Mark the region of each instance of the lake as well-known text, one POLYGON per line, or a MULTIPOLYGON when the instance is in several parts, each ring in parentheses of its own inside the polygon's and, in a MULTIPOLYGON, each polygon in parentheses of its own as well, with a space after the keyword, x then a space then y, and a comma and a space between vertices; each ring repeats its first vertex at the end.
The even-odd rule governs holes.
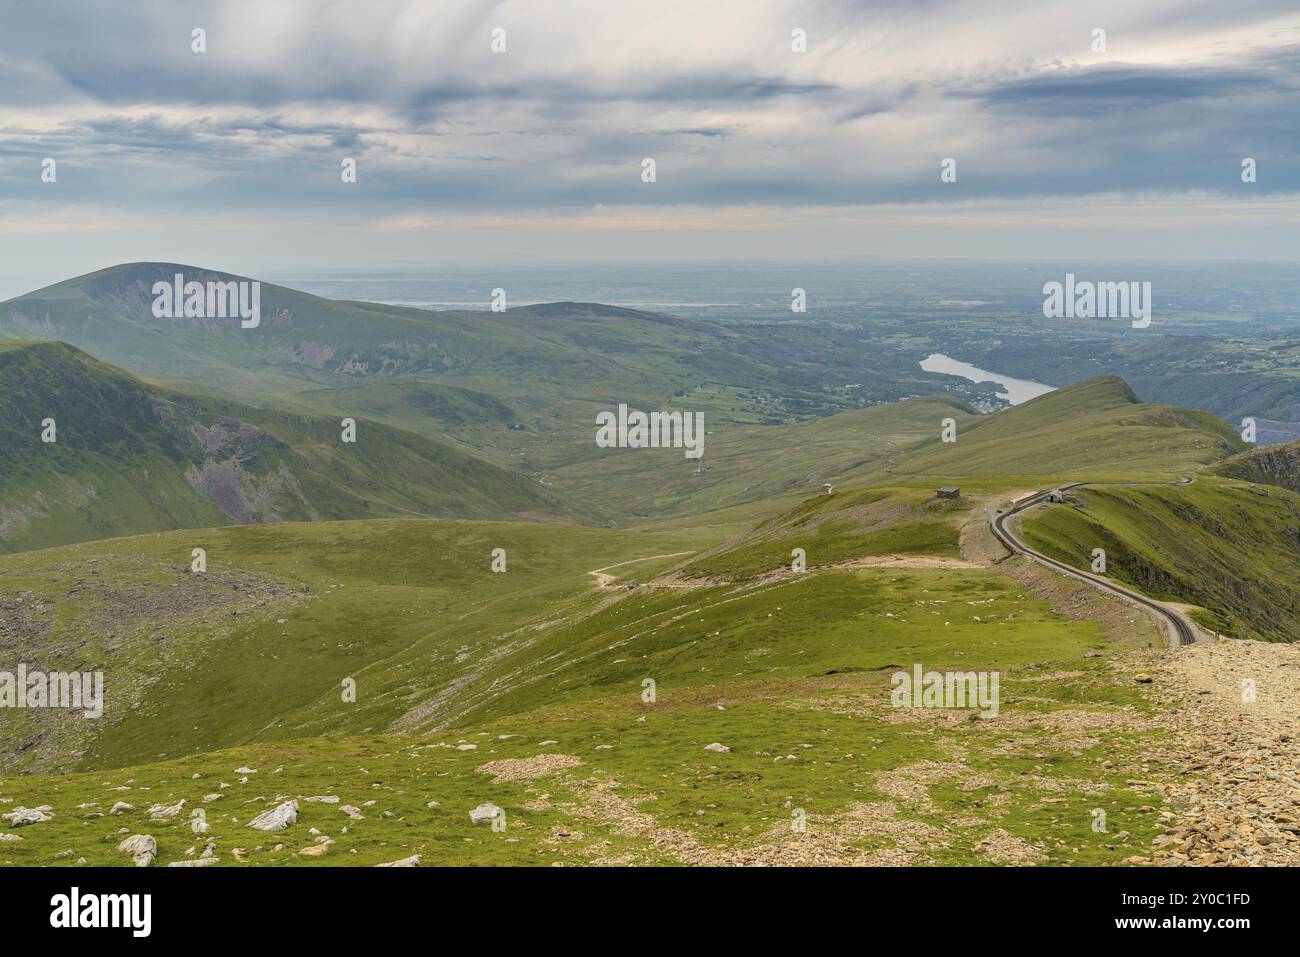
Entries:
POLYGON ((918 363, 924 371, 954 375, 976 382, 992 382, 1000 386, 999 396, 1013 405, 1017 405, 1043 394, 1054 391, 1054 387, 1030 380, 1024 380, 984 370, 970 364, 956 360, 946 355, 935 353, 918 363))

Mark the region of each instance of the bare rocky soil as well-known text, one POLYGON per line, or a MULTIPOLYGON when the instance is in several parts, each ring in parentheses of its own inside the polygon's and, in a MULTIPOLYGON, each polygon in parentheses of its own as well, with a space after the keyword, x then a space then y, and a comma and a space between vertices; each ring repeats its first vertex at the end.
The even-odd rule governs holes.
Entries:
POLYGON ((15 671, 20 661, 31 671, 103 672, 104 714, 98 721, 85 721, 80 711, 56 708, 0 710, 0 771, 63 771, 75 766, 102 728, 128 718, 162 677, 191 670, 220 643, 218 638, 243 617, 289 608, 309 598, 304 587, 244 572, 211 569, 203 574, 193 574, 189 566, 129 555, 60 562, 38 590, 0 574, 0 670, 15 671))
POLYGON ((1186 647, 1163 657, 1154 676, 1168 711, 1173 744, 1164 757, 1177 779, 1165 792, 1175 814, 1167 833, 1154 841, 1153 860, 1161 865, 1300 865, 1300 699, 1300 648, 1289 645, 1222 639, 1186 647))
MULTIPOLYGON (((1124 662, 1120 670, 1150 671, 1155 693, 1165 709, 1170 745, 1151 757, 1174 782, 1161 790, 1172 811, 1165 812, 1166 832, 1152 843, 1151 862, 1163 866, 1300 865, 1300 647, 1263 642, 1214 639, 1167 651, 1149 614, 1080 585, 1020 558, 1000 562, 1000 569, 1016 578, 1065 615, 1102 621, 1114 639, 1125 637, 1139 648, 1136 667, 1124 662)), ((983 525, 972 523, 963 530, 963 555, 997 563, 1001 547, 983 525)))

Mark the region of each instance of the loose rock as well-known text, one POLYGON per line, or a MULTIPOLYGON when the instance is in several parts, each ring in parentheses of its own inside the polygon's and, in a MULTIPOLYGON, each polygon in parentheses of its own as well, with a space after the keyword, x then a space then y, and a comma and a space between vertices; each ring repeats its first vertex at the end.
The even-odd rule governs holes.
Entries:
POLYGON ((283 830, 297 821, 298 809, 298 803, 295 799, 283 803, 271 810, 262 813, 248 823, 249 827, 265 831, 276 832, 283 830))

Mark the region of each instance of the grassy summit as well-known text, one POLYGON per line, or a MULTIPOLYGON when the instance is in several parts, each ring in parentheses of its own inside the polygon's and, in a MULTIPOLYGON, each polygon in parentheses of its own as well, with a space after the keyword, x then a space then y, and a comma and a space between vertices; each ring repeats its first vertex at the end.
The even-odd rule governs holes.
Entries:
POLYGON ((1067 481, 1129 479, 1178 479, 1181 475, 1245 447, 1233 430, 1212 414, 1142 403, 1121 378, 1105 377, 1069 385, 998 414, 977 419, 958 431, 957 442, 945 445, 937 437, 907 460, 906 471, 910 478, 940 481, 948 479, 999 480, 1044 485, 1067 481))

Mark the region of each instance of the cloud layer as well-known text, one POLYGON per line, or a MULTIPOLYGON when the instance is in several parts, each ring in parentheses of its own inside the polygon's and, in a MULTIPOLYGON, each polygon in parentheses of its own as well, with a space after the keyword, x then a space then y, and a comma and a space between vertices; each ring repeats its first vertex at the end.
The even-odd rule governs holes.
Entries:
POLYGON ((204 224, 212 233, 269 232, 314 251, 342 235, 420 233, 472 222, 487 230, 549 221, 561 234, 625 210, 633 229, 672 225, 673 210, 690 210, 690 221, 788 220, 798 212, 870 221, 872 208, 899 209, 953 203, 953 210, 1067 204, 1092 195, 1167 197, 1173 211, 1188 193, 1229 201, 1290 203, 1300 186, 1300 15, 1293 2, 987 2, 834 2, 511 0, 500 2, 261 2, 32 5, 14 0, 0 5, 0 84, 7 101, 0 123, 0 242, 62 222, 66 232, 114 229, 146 246, 168 235, 167 224, 204 224), (40 182, 40 161, 58 160, 58 184, 40 182), (357 160, 358 183, 340 183, 340 161, 357 160), (1258 163, 1258 183, 1241 183, 1241 159, 1258 163), (940 183, 940 162, 956 159, 957 182, 940 183), (191 30, 206 30, 207 53, 191 52, 191 30), (657 161, 657 182, 640 180, 644 157, 657 161), (505 53, 492 52, 492 30, 505 30, 505 53), (806 33, 806 53, 791 48, 796 29, 806 33), (1094 49, 1097 28, 1105 30, 1105 50, 1094 49))

